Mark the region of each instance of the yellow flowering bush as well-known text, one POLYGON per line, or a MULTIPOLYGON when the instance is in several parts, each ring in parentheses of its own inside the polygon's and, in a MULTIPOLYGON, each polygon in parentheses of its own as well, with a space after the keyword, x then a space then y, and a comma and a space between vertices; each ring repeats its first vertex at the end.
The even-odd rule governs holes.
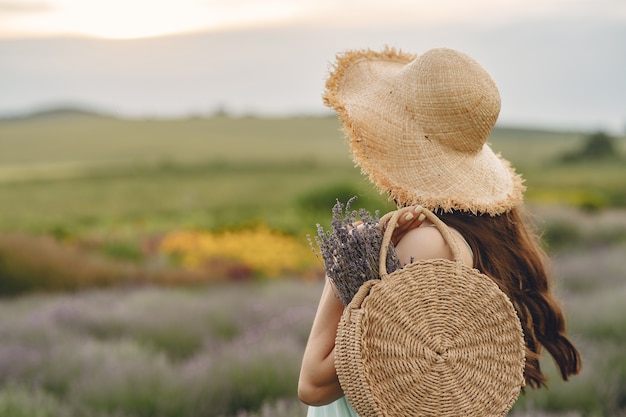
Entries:
POLYGON ((203 230, 184 230, 171 232, 162 239, 159 248, 160 252, 175 258, 183 267, 191 270, 211 272, 220 272, 226 275, 251 275, 265 277, 276 277, 286 273, 303 272, 309 270, 316 265, 316 260, 309 246, 295 238, 272 230, 266 226, 259 226, 254 229, 221 232, 215 233, 203 230), (230 266, 224 269, 224 265, 230 266))

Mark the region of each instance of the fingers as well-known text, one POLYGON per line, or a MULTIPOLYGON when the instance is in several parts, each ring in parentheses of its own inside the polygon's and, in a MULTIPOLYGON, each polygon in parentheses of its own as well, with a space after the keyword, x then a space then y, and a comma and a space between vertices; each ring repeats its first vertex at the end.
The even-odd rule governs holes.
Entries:
POLYGON ((414 227, 418 227, 425 219, 425 215, 421 212, 421 208, 418 206, 414 206, 412 210, 407 213, 400 218, 398 222, 398 227, 411 229, 414 227))
POLYGON ((395 229, 392 236, 392 242, 395 246, 407 232, 418 227, 423 223, 426 218, 422 212, 420 207, 416 206, 406 213, 399 218, 395 229))

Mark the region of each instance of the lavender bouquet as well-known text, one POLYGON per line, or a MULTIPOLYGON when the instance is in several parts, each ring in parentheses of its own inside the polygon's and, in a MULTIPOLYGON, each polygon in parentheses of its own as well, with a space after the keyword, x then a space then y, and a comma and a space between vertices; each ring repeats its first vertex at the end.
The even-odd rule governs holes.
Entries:
MULTIPOLYGON (((317 257, 322 259, 326 274, 337 289, 337 296, 344 305, 348 304, 364 282, 374 279, 380 279, 379 270, 379 255, 383 238, 383 232, 379 224, 379 211, 373 215, 363 208, 358 211, 349 209, 356 197, 352 197, 345 205, 337 201, 332 210, 331 230, 326 231, 317 223, 317 236, 315 236, 316 249, 309 235, 309 241, 317 257)), ((400 262, 392 245, 390 243, 386 261, 387 272, 390 273, 401 267, 400 262)))

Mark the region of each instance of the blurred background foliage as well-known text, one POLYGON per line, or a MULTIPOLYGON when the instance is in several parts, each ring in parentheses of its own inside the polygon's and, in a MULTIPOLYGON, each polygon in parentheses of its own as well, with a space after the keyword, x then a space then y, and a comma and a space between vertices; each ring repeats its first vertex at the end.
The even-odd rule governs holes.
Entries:
MULTIPOLYGON (((359 196, 354 207, 387 212, 393 206, 375 192, 351 161, 336 118, 306 117, 283 119, 220 116, 179 120, 127 120, 63 108, 25 118, 0 121, 0 409, 0 417, 33 416, 167 417, 172 416, 273 417, 304 415, 306 409, 294 398, 300 358, 317 303, 323 272, 306 239, 318 223, 328 226, 334 201, 359 196)), ((550 390, 528 391, 513 409, 516 416, 626 416, 626 360, 623 354, 625 321, 626 273, 626 138, 601 132, 556 132, 497 126, 490 138, 491 146, 509 160, 526 179, 528 211, 553 261, 556 291, 563 302, 572 336, 581 349, 585 362, 583 374, 562 384, 548 360, 544 366, 551 377, 550 390)))

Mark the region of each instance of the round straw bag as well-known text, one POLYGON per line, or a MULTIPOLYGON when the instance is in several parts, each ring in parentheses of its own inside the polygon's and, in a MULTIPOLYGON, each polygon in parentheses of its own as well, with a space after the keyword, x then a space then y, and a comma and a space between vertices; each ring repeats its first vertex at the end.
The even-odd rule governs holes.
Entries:
POLYGON ((392 233, 403 210, 391 213, 381 219, 381 223, 388 221, 380 254, 380 280, 371 280, 363 284, 341 317, 336 338, 335 365, 341 386, 347 398, 361 417, 468 416, 503 416, 510 410, 524 384, 525 347, 521 325, 512 303, 490 278, 462 262, 459 249, 447 226, 430 211, 422 209, 427 218, 435 225, 454 254, 454 260, 433 259, 414 262, 390 274, 386 272, 385 262, 392 233))

